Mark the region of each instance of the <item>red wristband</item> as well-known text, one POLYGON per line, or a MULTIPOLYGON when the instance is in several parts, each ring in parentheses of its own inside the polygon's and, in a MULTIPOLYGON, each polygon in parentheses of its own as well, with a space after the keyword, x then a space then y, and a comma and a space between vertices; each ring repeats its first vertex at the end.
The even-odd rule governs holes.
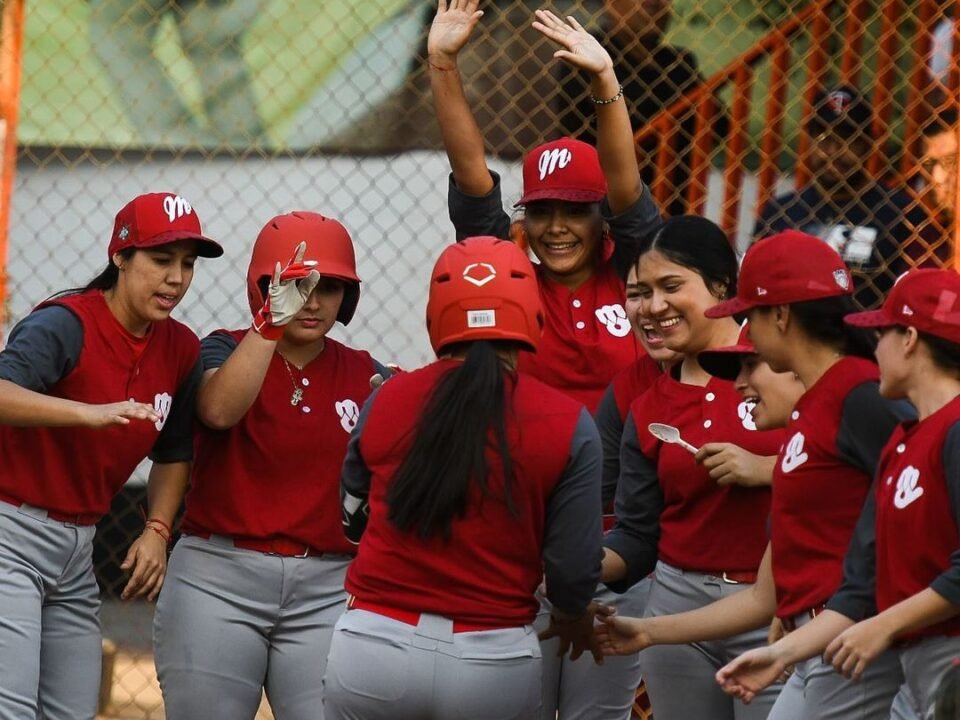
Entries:
POLYGON ((284 334, 285 326, 275 326, 270 323, 261 311, 254 319, 252 325, 252 329, 259 334, 265 339, 272 341, 279 341, 284 334))

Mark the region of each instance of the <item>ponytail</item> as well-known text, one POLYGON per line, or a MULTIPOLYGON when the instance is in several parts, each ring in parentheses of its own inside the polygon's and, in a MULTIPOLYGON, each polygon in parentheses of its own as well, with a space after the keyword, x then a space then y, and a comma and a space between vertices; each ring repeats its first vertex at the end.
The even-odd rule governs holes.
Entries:
POLYGON ((483 497, 492 497, 488 481, 487 448, 493 441, 499 453, 504 477, 503 500, 511 513, 515 511, 511 495, 513 465, 509 454, 506 427, 505 376, 508 372, 490 341, 475 341, 470 344, 463 362, 446 373, 436 386, 425 404, 415 429, 413 442, 387 490, 388 519, 401 531, 414 531, 424 540, 440 534, 446 540, 450 540, 453 520, 465 517, 472 497, 472 485, 478 486, 483 497))

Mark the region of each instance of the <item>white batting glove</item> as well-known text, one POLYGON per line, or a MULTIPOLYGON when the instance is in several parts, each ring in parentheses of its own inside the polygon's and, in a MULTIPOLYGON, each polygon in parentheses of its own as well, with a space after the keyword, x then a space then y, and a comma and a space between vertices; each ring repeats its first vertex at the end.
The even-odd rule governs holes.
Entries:
POLYGON ((317 264, 313 261, 303 262, 306 246, 306 242, 300 242, 293 257, 284 268, 277 262, 264 305, 254 318, 253 329, 267 340, 278 340, 282 337, 285 327, 304 306, 321 278, 320 273, 313 267, 317 264))

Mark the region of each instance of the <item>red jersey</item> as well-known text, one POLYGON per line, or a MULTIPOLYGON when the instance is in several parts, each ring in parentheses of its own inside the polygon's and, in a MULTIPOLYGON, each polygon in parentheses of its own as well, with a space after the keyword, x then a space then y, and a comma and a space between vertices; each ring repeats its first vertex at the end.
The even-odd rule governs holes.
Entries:
MULTIPOLYGON (((386 497, 389 484, 409 450, 415 425, 425 402, 441 377, 455 361, 439 361, 419 370, 397 376, 384 384, 370 406, 359 440, 359 453, 370 473, 369 518, 358 552, 347 573, 346 590, 363 600, 403 610, 437 614, 474 624, 504 627, 530 624, 539 606, 534 594, 541 577, 547 500, 559 482, 570 459, 568 451, 583 407, 534 379, 519 373, 507 381, 507 435, 514 473, 511 492, 516 511, 512 515, 503 501, 503 476, 498 453, 488 455, 488 487, 491 497, 482 498, 477 488, 464 517, 454 519, 449 543, 438 536, 424 541, 413 532, 402 532, 389 521, 386 497)), ((596 546, 599 550, 599 525, 597 521, 596 546)))
MULTIPOLYGON (((198 423, 192 481, 183 522, 184 532, 205 535, 214 534, 253 539, 285 538, 307 545, 317 552, 354 553, 354 546, 345 539, 341 526, 339 484, 341 468, 351 431, 370 392, 369 379, 375 370, 371 355, 326 338, 324 350, 300 371, 290 364, 288 369, 279 353, 274 353, 260 391, 252 406, 234 427, 218 432, 198 423), (302 399, 296 406, 290 401, 295 388, 302 390, 302 399)), ((248 330, 223 332, 239 342, 248 330)))
POLYGON ((840 585, 843 575, 843 559, 872 481, 871 474, 844 456, 838 442, 844 405, 853 390, 867 383, 877 383, 878 367, 868 360, 846 356, 834 364, 799 400, 785 429, 786 441, 774 467, 771 530, 773 570, 777 596, 777 615, 784 619, 826 603, 840 585))
POLYGON ((634 363, 622 370, 613 378, 612 385, 614 397, 621 419, 625 418, 633 401, 649 389, 664 372, 656 361, 644 352, 634 363))
POLYGON ((82 350, 73 369, 47 390, 46 395, 92 404, 102 404, 131 400, 152 405, 161 418, 155 422, 131 420, 129 424, 96 429, 79 427, 22 427, 0 426, 0 495, 64 514, 107 514, 113 496, 123 487, 141 461, 151 452, 166 422, 173 402, 199 359, 199 340, 189 328, 170 318, 152 324, 144 337, 138 337, 127 331, 110 310, 101 291, 93 290, 56 298, 44 305, 62 305, 79 319, 83 332, 82 350))
MULTIPOLYGON (((956 398, 921 422, 911 421, 900 425, 890 438, 882 454, 876 483, 876 597, 878 610, 882 611, 926 589, 952 565, 951 556, 960 550, 960 539, 943 458, 946 433, 960 421, 960 398, 956 398)), ((910 638, 941 635, 960 635, 960 616, 910 633, 910 638)))
POLYGON ((582 285, 573 291, 547 277, 542 265, 535 265, 545 316, 545 323, 538 353, 521 352, 518 369, 565 393, 587 407, 591 414, 595 412, 603 394, 615 375, 643 355, 643 350, 633 333, 624 309, 625 285, 617 275, 612 263, 606 262, 582 285))
POLYGON ((648 432, 648 425, 656 421, 676 426, 685 440, 698 448, 709 442, 730 442, 756 455, 767 456, 775 455, 782 443, 783 431, 757 431, 753 422, 748 404, 741 399, 732 382, 713 377, 705 387, 679 382, 668 372, 660 375, 651 388, 632 404, 630 409, 642 454, 655 465, 663 498, 663 509, 660 516, 659 558, 683 569, 719 574, 726 571, 753 571, 758 567, 767 543, 766 523, 770 504, 770 490, 764 487, 719 486, 704 467, 695 462, 691 453, 678 445, 662 443, 648 432))

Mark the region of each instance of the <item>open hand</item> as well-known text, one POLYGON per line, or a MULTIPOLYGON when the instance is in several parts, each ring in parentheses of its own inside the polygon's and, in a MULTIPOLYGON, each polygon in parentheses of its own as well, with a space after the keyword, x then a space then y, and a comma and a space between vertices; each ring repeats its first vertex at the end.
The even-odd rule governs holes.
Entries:
POLYGON ((476 10, 480 0, 439 0, 438 9, 430 28, 427 44, 428 57, 449 63, 451 69, 455 62, 455 58, 468 41, 478 21, 483 16, 483 11, 476 10))
POLYGON ((599 606, 597 614, 598 623, 595 627, 595 632, 604 655, 627 655, 635 653, 652 645, 650 635, 645 629, 645 621, 637 618, 629 618, 616 616, 614 608, 607 606, 599 606))
POLYGON ((132 420, 144 420, 150 422, 158 422, 160 418, 153 406, 129 400, 120 402, 105 404, 88 404, 83 407, 81 413, 82 417, 80 425, 84 427, 95 428, 103 428, 115 425, 127 425, 132 420))
POLYGON ((786 670, 786 664, 777 655, 772 645, 751 650, 741 655, 718 671, 716 675, 717 682, 726 693, 748 703, 761 691, 781 678, 786 670))
POLYGON ((557 656, 565 656, 569 651, 571 660, 577 660, 586 650, 592 654, 597 664, 603 664, 603 656, 598 639, 594 632, 593 621, 598 605, 594 601, 581 616, 574 618, 558 617, 557 612, 551 613, 549 626, 537 636, 541 641, 556 637, 560 639, 557 656))
POLYGON ((533 27, 549 39, 562 47, 553 54, 556 58, 564 60, 595 75, 614 68, 609 54, 595 38, 583 28, 577 20, 569 16, 566 22, 561 21, 555 14, 547 10, 537 10, 535 13, 537 20, 533 22, 533 27))

